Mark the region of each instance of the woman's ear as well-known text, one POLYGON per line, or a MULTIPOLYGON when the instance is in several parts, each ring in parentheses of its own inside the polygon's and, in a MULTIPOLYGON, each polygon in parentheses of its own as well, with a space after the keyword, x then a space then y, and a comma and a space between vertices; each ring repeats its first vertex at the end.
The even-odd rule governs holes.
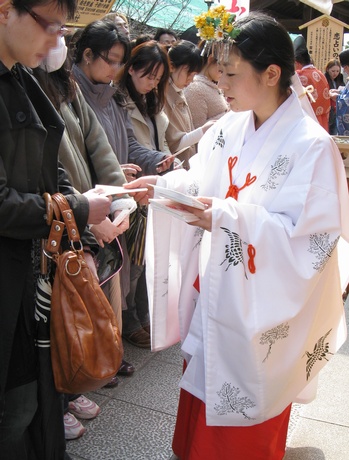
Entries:
POLYGON ((10 7, 11 9, 11 1, 9 0, 0 0, 0 21, 2 22, 6 22, 8 18, 10 7))
POLYGON ((277 86, 279 82, 281 75, 281 69, 278 65, 272 64, 268 66, 269 67, 265 70, 265 74, 266 82, 267 86, 277 86))
POLYGON ((130 66, 129 70, 128 71, 129 75, 133 76, 131 75, 133 75, 135 71, 134 72, 133 66, 130 66))
POLYGON ((91 49, 92 48, 86 48, 83 53, 83 63, 87 65, 91 63, 93 59, 93 53, 91 49))

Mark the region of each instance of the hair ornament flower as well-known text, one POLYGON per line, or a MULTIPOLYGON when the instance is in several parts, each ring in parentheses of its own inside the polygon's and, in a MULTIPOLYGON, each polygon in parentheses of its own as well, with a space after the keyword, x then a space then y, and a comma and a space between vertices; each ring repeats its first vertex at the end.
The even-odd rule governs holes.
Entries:
POLYGON ((215 44, 219 45, 220 43, 225 44, 225 56, 229 49, 229 44, 233 44, 235 39, 240 34, 240 29, 234 27, 236 15, 228 12, 224 5, 219 5, 210 9, 206 12, 201 13, 199 16, 194 17, 194 22, 195 26, 198 30, 197 36, 206 41, 205 47, 202 52, 202 55, 209 55, 215 49, 215 44))
POLYGON ((224 5, 220 5, 210 9, 206 12, 202 13, 198 16, 194 17, 194 23, 198 31, 197 35, 204 40, 214 40, 235 39, 241 31, 234 28, 234 24, 236 16, 237 15, 229 13, 224 5))

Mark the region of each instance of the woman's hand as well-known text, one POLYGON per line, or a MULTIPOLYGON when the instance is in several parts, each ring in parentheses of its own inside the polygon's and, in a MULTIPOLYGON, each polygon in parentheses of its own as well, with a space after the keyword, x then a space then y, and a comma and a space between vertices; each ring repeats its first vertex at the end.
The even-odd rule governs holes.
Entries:
POLYGON ((138 172, 141 172, 142 170, 140 166, 133 164, 124 164, 120 166, 122 170, 123 171, 127 181, 130 182, 136 178, 138 172))
POLYGON ((119 234, 123 232, 111 222, 108 217, 99 224, 90 226, 90 230, 94 235, 98 243, 102 247, 104 247, 104 242, 110 242, 114 240, 119 234))
POLYGON ((156 170, 157 173, 161 173, 167 171, 170 167, 174 161, 174 160, 176 157, 172 155, 166 155, 157 167, 156 170))
POLYGON ((205 210, 201 210, 193 207, 185 206, 184 207, 193 214, 198 217, 198 220, 193 222, 188 223, 189 225, 196 226, 203 228, 203 229, 211 232, 212 228, 212 198, 202 197, 197 197, 198 200, 205 204, 206 208, 205 210))
POLYGON ((134 197, 134 198, 139 204, 144 205, 149 204, 149 198, 153 198, 154 194, 154 190, 152 186, 156 184, 159 176, 143 176, 133 181, 123 185, 125 189, 140 188, 147 188, 147 191, 135 193, 128 193, 134 197))
POLYGON ((92 189, 82 194, 88 199, 89 205, 89 212, 87 224, 98 224, 105 220, 106 217, 110 212, 111 201, 112 197, 108 197, 101 195, 92 189))
POLYGON ((339 96, 340 91, 337 89, 330 89, 329 92, 330 99, 334 100, 335 101, 336 101, 338 94, 339 96))

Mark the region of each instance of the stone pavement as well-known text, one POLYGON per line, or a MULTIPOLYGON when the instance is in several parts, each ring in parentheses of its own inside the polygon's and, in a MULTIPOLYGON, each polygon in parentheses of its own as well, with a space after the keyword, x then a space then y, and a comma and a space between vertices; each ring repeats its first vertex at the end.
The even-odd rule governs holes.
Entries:
MULTIPOLYGON (((126 360, 132 362, 137 369, 132 377, 121 378, 121 385, 112 389, 101 389, 87 395, 101 406, 101 414, 94 420, 83 422, 88 430, 81 439, 68 442, 68 451, 73 460, 171 460, 172 456, 171 442, 174 426, 179 392, 178 385, 182 370, 182 361, 178 344, 167 350, 155 353, 137 348, 124 341, 126 360)), ((315 401, 307 405, 293 404, 287 444, 287 450, 284 460, 349 460, 349 341, 347 341, 322 372, 319 380, 318 395, 315 401)), ((347 311, 349 300, 346 305, 347 311)))

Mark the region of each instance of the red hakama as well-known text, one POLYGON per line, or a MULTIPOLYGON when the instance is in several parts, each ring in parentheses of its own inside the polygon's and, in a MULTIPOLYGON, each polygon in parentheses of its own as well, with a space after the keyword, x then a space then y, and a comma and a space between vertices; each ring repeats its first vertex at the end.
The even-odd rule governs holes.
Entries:
POLYGON ((287 432, 291 408, 291 404, 279 415, 263 423, 246 427, 206 426, 205 403, 181 388, 175 431, 172 445, 174 454, 182 460, 282 460, 285 454, 287 432))

